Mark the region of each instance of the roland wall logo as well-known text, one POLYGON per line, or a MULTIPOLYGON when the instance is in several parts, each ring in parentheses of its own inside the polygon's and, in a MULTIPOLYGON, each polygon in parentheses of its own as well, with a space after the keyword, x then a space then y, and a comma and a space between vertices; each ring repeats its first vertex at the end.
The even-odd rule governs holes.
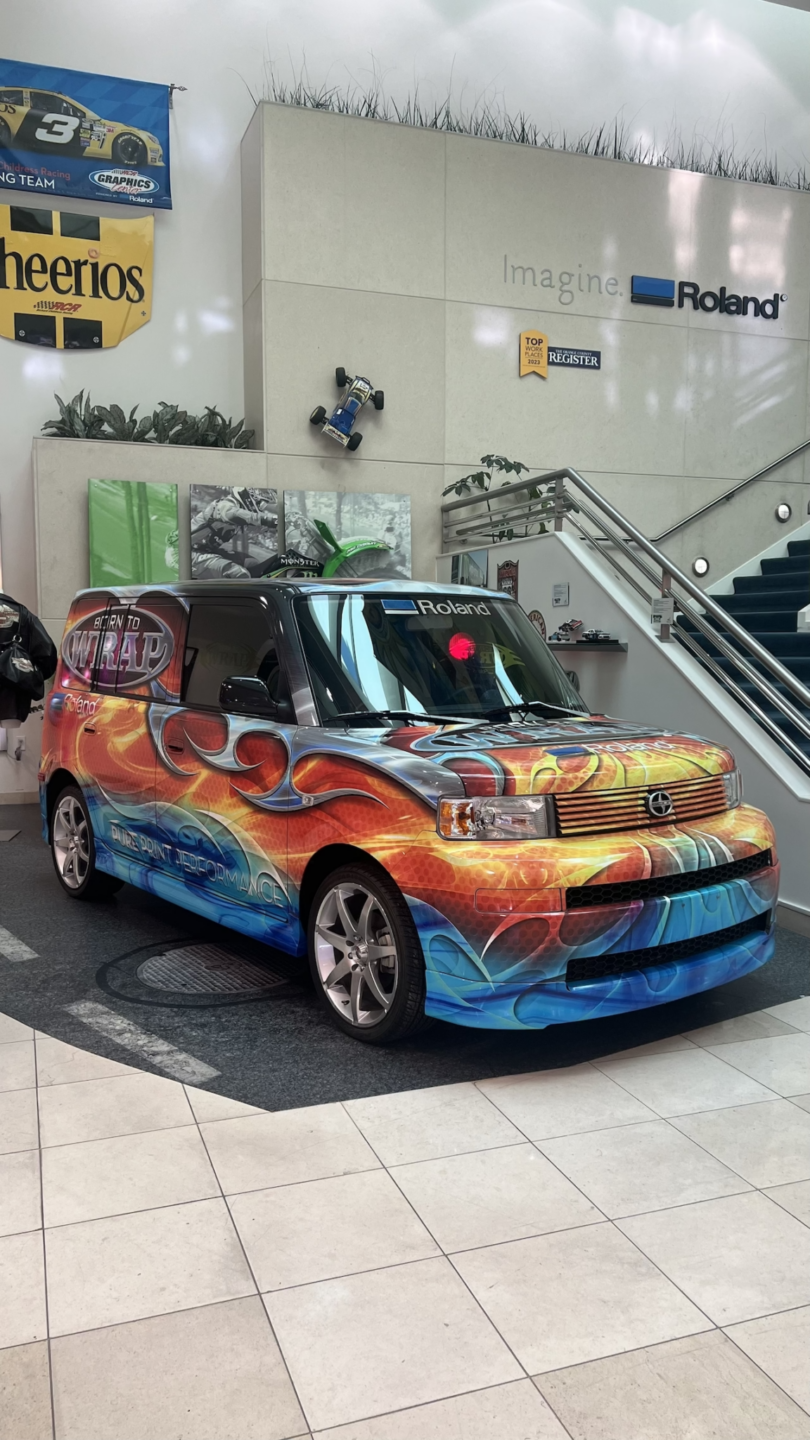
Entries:
POLYGON ((786 302, 787 296, 776 292, 771 296, 763 298, 729 292, 726 286, 721 286, 718 291, 702 290, 698 283, 691 281, 676 282, 670 279, 637 275, 631 277, 631 303, 675 309, 677 289, 677 308, 682 309, 690 303, 694 311, 733 315, 752 316, 769 320, 778 320, 780 304, 786 302))

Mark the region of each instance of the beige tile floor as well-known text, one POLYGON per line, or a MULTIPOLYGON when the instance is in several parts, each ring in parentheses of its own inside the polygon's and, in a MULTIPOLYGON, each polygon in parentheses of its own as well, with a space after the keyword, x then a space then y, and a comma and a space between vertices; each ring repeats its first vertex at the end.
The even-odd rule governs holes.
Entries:
POLYGON ((0 1440, 532 1440, 810 1440, 810 998, 582 1065, 272 1114, 72 1047, 0 1015, 0 1440))

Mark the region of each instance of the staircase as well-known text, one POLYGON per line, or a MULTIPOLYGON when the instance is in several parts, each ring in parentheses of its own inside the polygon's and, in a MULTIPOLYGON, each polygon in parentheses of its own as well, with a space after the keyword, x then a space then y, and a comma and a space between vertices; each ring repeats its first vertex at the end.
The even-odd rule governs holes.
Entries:
MULTIPOLYGON (((797 632, 798 612, 810 603, 810 538, 787 542, 787 554, 777 558, 765 558, 760 563, 760 573, 734 576, 732 594, 713 594, 713 599, 804 684, 810 687, 810 631, 797 632)), ((701 644, 724 673, 734 677, 738 686, 755 701, 763 712, 779 724, 784 733, 810 758, 810 739, 782 716, 776 707, 760 694, 754 682, 740 678, 733 661, 722 655, 717 647, 704 637, 701 644)), ((774 688, 810 719, 810 708, 801 706, 782 683, 772 680, 774 688)), ((685 616, 680 616, 678 628, 700 638, 696 625, 685 616)), ((754 660, 753 667, 767 678, 765 668, 754 660)))

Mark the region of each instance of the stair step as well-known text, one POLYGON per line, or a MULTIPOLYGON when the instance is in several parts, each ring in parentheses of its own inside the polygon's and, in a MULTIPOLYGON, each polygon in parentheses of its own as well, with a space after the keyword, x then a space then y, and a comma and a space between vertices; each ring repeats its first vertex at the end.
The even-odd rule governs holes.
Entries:
MULTIPOLYGON (((760 594, 771 591, 803 592, 806 597, 806 603, 810 604, 810 567, 806 567, 802 573, 791 573, 787 575, 783 572, 754 575, 736 576, 733 583, 735 594, 748 593, 760 594)), ((725 597, 714 597, 720 599, 725 597)))
POLYGON ((763 575, 777 574, 788 575, 798 574, 810 577, 810 565, 808 561, 808 556, 802 555, 765 559, 760 562, 763 575))
MULTIPOLYGON (((810 631, 802 632, 780 632, 768 630, 754 630, 749 632, 760 644, 784 664, 788 657, 810 657, 810 631)), ((708 640, 703 637, 694 623, 685 616, 681 616, 678 623, 684 630, 701 638, 701 643, 710 648, 710 653, 715 653, 716 647, 708 640)), ((733 645, 737 643, 730 635, 724 635, 728 642, 733 645)))
POLYGON ((797 541, 791 541, 787 543, 788 555, 792 557, 802 555, 806 556, 810 555, 810 538, 797 541))
MULTIPOLYGON (((806 685, 810 679, 810 656, 789 657, 782 656, 776 657, 782 665, 806 685)), ((735 676, 739 675, 739 671, 733 661, 722 655, 715 655, 715 660, 723 670, 735 676)), ((773 684, 777 683, 763 665, 752 657, 743 657, 748 659, 750 664, 760 673, 767 677, 773 684)))
POLYGON ((792 588, 766 589, 759 591, 755 594, 731 594, 714 597, 719 605, 730 613, 752 610, 792 610, 796 612, 810 602, 807 592, 801 587, 792 588))

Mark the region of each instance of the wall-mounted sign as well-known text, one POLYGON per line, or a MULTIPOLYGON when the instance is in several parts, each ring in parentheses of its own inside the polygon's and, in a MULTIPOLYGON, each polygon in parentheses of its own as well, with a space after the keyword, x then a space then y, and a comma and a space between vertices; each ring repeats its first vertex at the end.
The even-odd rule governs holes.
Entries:
POLYGON ((547 336, 537 330, 529 330, 520 333, 520 377, 530 373, 535 373, 546 379, 548 367, 548 341, 547 336))
POLYGON ((541 611, 534 609, 529 612, 528 617, 530 621, 535 627, 544 640, 546 637, 546 626, 544 618, 541 611))
POLYGON ((569 583, 565 582, 552 584, 552 606, 555 608, 565 608, 569 606, 570 602, 570 588, 569 583))
POLYGON ((550 347, 548 353, 548 366, 564 366, 589 369, 601 369, 601 351, 596 351, 562 347, 550 347))
POLYGON ((0 187, 14 191, 20 198, 34 192, 171 209, 169 158, 168 87, 52 67, 0 59, 0 187))
POLYGON ((47 210, 0 205, 0 336, 48 348, 71 349, 109 349, 148 322, 151 312, 154 216, 114 219, 47 210))
POLYGON ((531 330, 520 333, 520 361, 519 372, 521 379, 525 374, 534 373, 547 379, 548 368, 558 366, 588 369, 601 369, 601 352, 568 347, 550 346, 546 335, 536 330, 531 330))
POLYGON ((497 569, 497 589, 509 595, 517 601, 518 595, 518 561, 506 561, 498 564, 497 569))
MULTIPOLYGON (((776 292, 771 296, 761 299, 752 296, 729 293, 726 286, 721 286, 719 291, 702 291, 698 283, 690 281, 680 281, 677 285, 677 305, 680 310, 690 303, 695 312, 699 309, 705 312, 758 317, 770 320, 778 320, 780 303, 787 301, 787 295, 776 292)), ((631 279, 631 303, 670 308, 674 308, 676 303, 676 282, 670 279, 633 275, 631 279)))

